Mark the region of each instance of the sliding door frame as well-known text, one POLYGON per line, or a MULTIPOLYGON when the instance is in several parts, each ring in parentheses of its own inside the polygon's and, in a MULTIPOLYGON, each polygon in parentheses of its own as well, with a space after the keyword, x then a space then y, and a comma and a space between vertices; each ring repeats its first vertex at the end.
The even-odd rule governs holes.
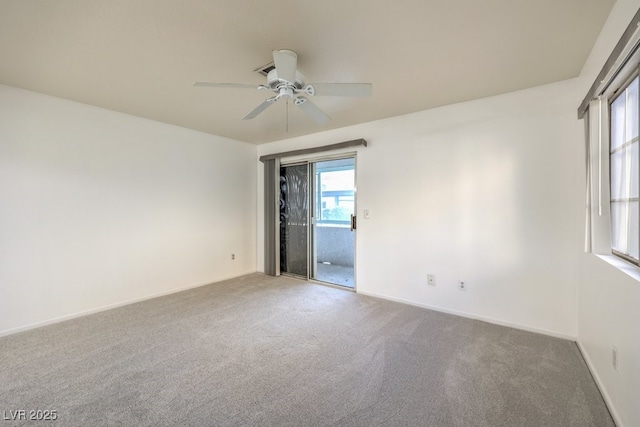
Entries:
POLYGON ((368 143, 365 139, 361 138, 322 146, 263 155, 259 157, 259 161, 264 164, 264 194, 264 272, 269 275, 276 276, 280 276, 279 243, 279 196, 278 198, 280 159, 306 156, 319 153, 326 153, 353 147, 367 147, 368 143), (278 171, 277 175, 274 171, 278 171))
POLYGON ((287 160, 281 159, 277 164, 276 175, 278 178, 278 183, 275 194, 278 208, 278 214, 275 220, 275 227, 277 231, 276 237, 277 259, 277 275, 286 275, 298 278, 303 277, 298 275, 285 273, 280 271, 280 229, 279 200, 280 200, 279 171, 281 167, 293 166, 307 164, 309 175, 308 179, 309 199, 307 241, 307 260, 308 264, 306 281, 308 280, 342 289, 356 291, 357 287, 357 226, 353 229, 354 234, 353 254, 354 260, 353 275, 354 285, 352 289, 348 287, 321 281, 316 279, 316 267, 315 263, 316 255, 312 249, 316 243, 315 229, 316 227, 316 189, 315 164, 324 161, 336 160, 353 158, 354 164, 354 214, 357 223, 358 202, 357 191, 357 151, 327 155, 298 157, 287 160))

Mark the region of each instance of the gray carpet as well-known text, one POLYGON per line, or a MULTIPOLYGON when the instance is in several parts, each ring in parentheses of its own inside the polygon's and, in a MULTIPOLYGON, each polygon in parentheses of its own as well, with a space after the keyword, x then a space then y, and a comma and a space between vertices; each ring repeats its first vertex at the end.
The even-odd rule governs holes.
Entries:
POLYGON ((355 294, 339 289, 295 280, 255 274, 33 330, 0 339, 0 427, 15 425, 98 426, 326 426, 614 426, 575 343, 355 294), (3 421, 15 410, 56 410, 58 420, 50 422, 3 421))

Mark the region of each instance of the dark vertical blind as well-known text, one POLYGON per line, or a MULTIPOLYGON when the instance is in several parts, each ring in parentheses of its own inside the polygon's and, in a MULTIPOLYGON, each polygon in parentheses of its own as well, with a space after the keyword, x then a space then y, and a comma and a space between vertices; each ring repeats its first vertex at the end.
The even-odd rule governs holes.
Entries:
POLYGON ((277 223, 278 207, 276 203, 277 195, 279 188, 276 179, 279 178, 279 161, 275 159, 264 160, 264 226, 265 230, 264 243, 264 270, 265 274, 274 276, 278 275, 278 242, 277 223))
POLYGON ((280 229, 280 272, 292 274, 308 278, 308 269, 309 207, 309 163, 280 167, 280 229))

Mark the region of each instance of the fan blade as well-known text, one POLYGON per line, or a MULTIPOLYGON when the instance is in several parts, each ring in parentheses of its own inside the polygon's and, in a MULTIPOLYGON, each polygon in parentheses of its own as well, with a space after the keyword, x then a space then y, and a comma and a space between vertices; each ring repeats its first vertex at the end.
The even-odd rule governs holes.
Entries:
POLYGON ((224 87, 239 88, 256 89, 260 87, 257 85, 246 84, 226 83, 201 82, 195 82, 194 81, 193 86, 200 87, 224 87))
POLYGON ((335 96, 358 97, 367 97, 372 95, 372 84, 368 83, 312 83, 307 85, 304 90, 307 94, 315 96, 335 96))
POLYGON ((288 50, 273 50, 273 56, 275 65, 278 78, 286 81, 290 83, 295 84, 296 77, 297 61, 297 56, 295 52, 288 50))
POLYGON ((294 103, 298 106, 316 122, 322 125, 332 119, 318 107, 306 98, 302 97, 296 97, 294 103))
POLYGON ((273 97, 267 99, 260 104, 244 117, 243 120, 247 120, 255 118, 258 115, 266 109, 271 105, 277 101, 277 97, 273 97))

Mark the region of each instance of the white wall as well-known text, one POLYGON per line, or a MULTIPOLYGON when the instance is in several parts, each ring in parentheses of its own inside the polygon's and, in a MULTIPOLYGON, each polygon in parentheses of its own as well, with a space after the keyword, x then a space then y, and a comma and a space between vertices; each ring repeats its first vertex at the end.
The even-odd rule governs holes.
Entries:
MULTIPOLYGON (((574 338, 577 333, 576 269, 581 247, 583 191, 576 192, 583 160, 580 153, 583 131, 576 117, 577 81, 567 81, 528 90, 259 146, 259 155, 362 138, 371 144, 358 150, 357 177, 359 228, 357 238, 357 288, 359 292, 431 307, 559 336, 574 338), (436 287, 426 286, 428 273, 436 275, 436 287), (469 287, 466 291, 457 290, 457 279, 464 279, 469 287), (370 209, 370 220, 362 219, 362 209, 370 209)), ((258 269, 263 268, 262 217, 258 215, 258 269)), ((262 167, 258 167, 258 209, 262 207, 262 167)))
MULTIPOLYGON (((640 341, 640 283, 602 259, 590 254, 583 254, 580 258, 579 271, 578 342, 619 426, 640 426, 640 341), (619 367, 617 371, 612 368, 612 346, 618 348, 619 367)), ((576 100, 576 104, 580 102, 593 82, 621 35, 640 6, 640 0, 618 0, 615 5, 587 62, 580 77, 581 96, 576 100)))
POLYGON ((256 148, 252 145, 0 85, 0 313, 0 335, 62 318, 255 271, 256 148), (236 253, 236 260, 231 262, 230 253, 236 253))

